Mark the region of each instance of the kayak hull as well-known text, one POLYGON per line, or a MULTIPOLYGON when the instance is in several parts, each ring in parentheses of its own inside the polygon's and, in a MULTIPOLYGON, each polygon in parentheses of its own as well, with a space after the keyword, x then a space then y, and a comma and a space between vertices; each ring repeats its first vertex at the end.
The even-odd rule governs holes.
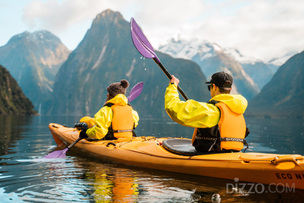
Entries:
MULTIPOLYGON (((119 142, 103 140, 104 141, 92 141, 82 140, 77 143, 74 147, 83 152, 83 154, 102 160, 107 160, 129 165, 166 171, 188 174, 225 179, 234 180, 235 182, 256 183, 304 190, 304 157, 299 155, 256 153, 223 153, 188 156, 175 154, 170 152, 163 147, 162 142, 169 138, 141 137, 137 137, 129 142, 119 142)), ((52 123, 48 124, 57 145, 60 146, 74 142, 79 136, 79 130, 73 128, 65 127, 59 124, 52 123)))

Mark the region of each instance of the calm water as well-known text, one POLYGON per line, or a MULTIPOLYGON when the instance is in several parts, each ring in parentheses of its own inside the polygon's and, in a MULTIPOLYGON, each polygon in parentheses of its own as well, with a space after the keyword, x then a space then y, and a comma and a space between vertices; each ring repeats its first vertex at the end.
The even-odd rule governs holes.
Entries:
MULTIPOLYGON (((249 191, 248 189, 241 193, 234 193, 227 186, 227 181, 224 180, 150 170, 94 160, 79 155, 75 150, 68 153, 67 158, 62 160, 47 160, 42 158, 55 148, 55 143, 48 128, 48 123, 53 122, 64 124, 71 127, 80 117, 53 117, 41 116, 39 117, 0 117, 0 202, 121 202, 254 202, 303 202, 304 192, 300 191, 271 190, 272 192, 249 191)), ((247 140, 250 146, 250 151, 277 153, 304 154, 304 120, 246 118, 251 133, 247 140)), ((168 119, 159 120, 150 118, 142 119, 136 131, 138 135, 162 137, 191 137, 192 129, 179 126, 168 119)))

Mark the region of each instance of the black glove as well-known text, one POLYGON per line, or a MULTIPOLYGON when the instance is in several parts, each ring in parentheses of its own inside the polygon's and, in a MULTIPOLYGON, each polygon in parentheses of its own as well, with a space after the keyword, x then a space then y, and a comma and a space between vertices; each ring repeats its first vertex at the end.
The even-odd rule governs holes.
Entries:
POLYGON ((84 129, 88 129, 88 125, 86 123, 82 122, 77 122, 79 123, 75 123, 74 126, 76 129, 80 130, 84 129))
POLYGON ((87 129, 85 129, 81 130, 81 132, 79 134, 79 138, 85 139, 83 138, 88 138, 87 134, 86 133, 87 129))

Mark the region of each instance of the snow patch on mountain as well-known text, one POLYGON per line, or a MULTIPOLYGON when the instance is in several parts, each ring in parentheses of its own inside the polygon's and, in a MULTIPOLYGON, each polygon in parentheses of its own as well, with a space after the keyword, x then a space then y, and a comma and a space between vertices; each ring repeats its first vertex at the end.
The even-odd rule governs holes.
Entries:
POLYGON ((173 38, 172 39, 168 41, 166 45, 162 45, 157 49, 160 51, 168 54, 172 56, 177 58, 181 58, 190 60, 195 56, 199 55, 201 60, 214 56, 216 54, 213 52, 221 50, 221 46, 205 41, 201 41, 197 39, 192 39, 189 41, 178 39, 177 40, 173 38))
POLYGON ((275 58, 270 60, 268 63, 272 64, 276 66, 280 66, 287 62, 287 60, 291 58, 293 56, 297 54, 297 52, 290 52, 280 57, 275 58))
POLYGON ((262 62, 262 61, 257 59, 253 57, 242 55, 244 54, 241 54, 239 50, 232 48, 226 48, 222 51, 226 54, 230 56, 240 63, 243 64, 254 64, 258 62, 262 62))
POLYGON ((211 42, 205 40, 193 39, 189 40, 177 39, 172 38, 166 43, 168 44, 164 44, 159 47, 159 51, 170 54, 171 55, 178 58, 182 58, 190 60, 195 56, 199 55, 200 56, 200 60, 203 60, 212 57, 216 55, 216 53, 224 53, 228 55, 237 61, 242 64, 253 64, 257 62, 263 62, 253 57, 245 56, 239 52, 239 50, 232 48, 223 48, 219 45, 217 43, 211 42))

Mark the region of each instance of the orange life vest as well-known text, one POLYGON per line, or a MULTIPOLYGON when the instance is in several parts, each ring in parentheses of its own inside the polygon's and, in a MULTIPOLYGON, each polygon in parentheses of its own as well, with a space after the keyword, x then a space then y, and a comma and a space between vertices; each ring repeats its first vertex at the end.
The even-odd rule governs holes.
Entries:
POLYGON ((108 132, 106 136, 105 135, 105 139, 109 140, 113 139, 117 139, 120 141, 129 141, 132 139, 133 135, 134 123, 132 111, 132 107, 129 105, 120 106, 122 105, 109 104, 108 102, 107 106, 110 106, 113 112, 112 122, 108 132))
POLYGON ((243 114, 238 114, 230 110, 228 106, 221 102, 216 104, 216 106, 220 109, 221 113, 221 117, 218 124, 221 138, 221 149, 230 150, 234 150, 238 151, 242 150, 244 146, 243 141, 245 137, 246 133, 246 125, 245 120, 243 114))
POLYGON ((228 106, 222 102, 212 101, 211 103, 215 104, 219 109, 221 114, 220 119, 217 125, 211 128, 196 128, 192 138, 192 142, 195 147, 198 151, 219 151, 217 152, 224 151, 239 151, 243 149, 244 143, 247 144, 244 138, 250 133, 246 126, 245 120, 243 114, 238 114, 230 110, 228 106))

